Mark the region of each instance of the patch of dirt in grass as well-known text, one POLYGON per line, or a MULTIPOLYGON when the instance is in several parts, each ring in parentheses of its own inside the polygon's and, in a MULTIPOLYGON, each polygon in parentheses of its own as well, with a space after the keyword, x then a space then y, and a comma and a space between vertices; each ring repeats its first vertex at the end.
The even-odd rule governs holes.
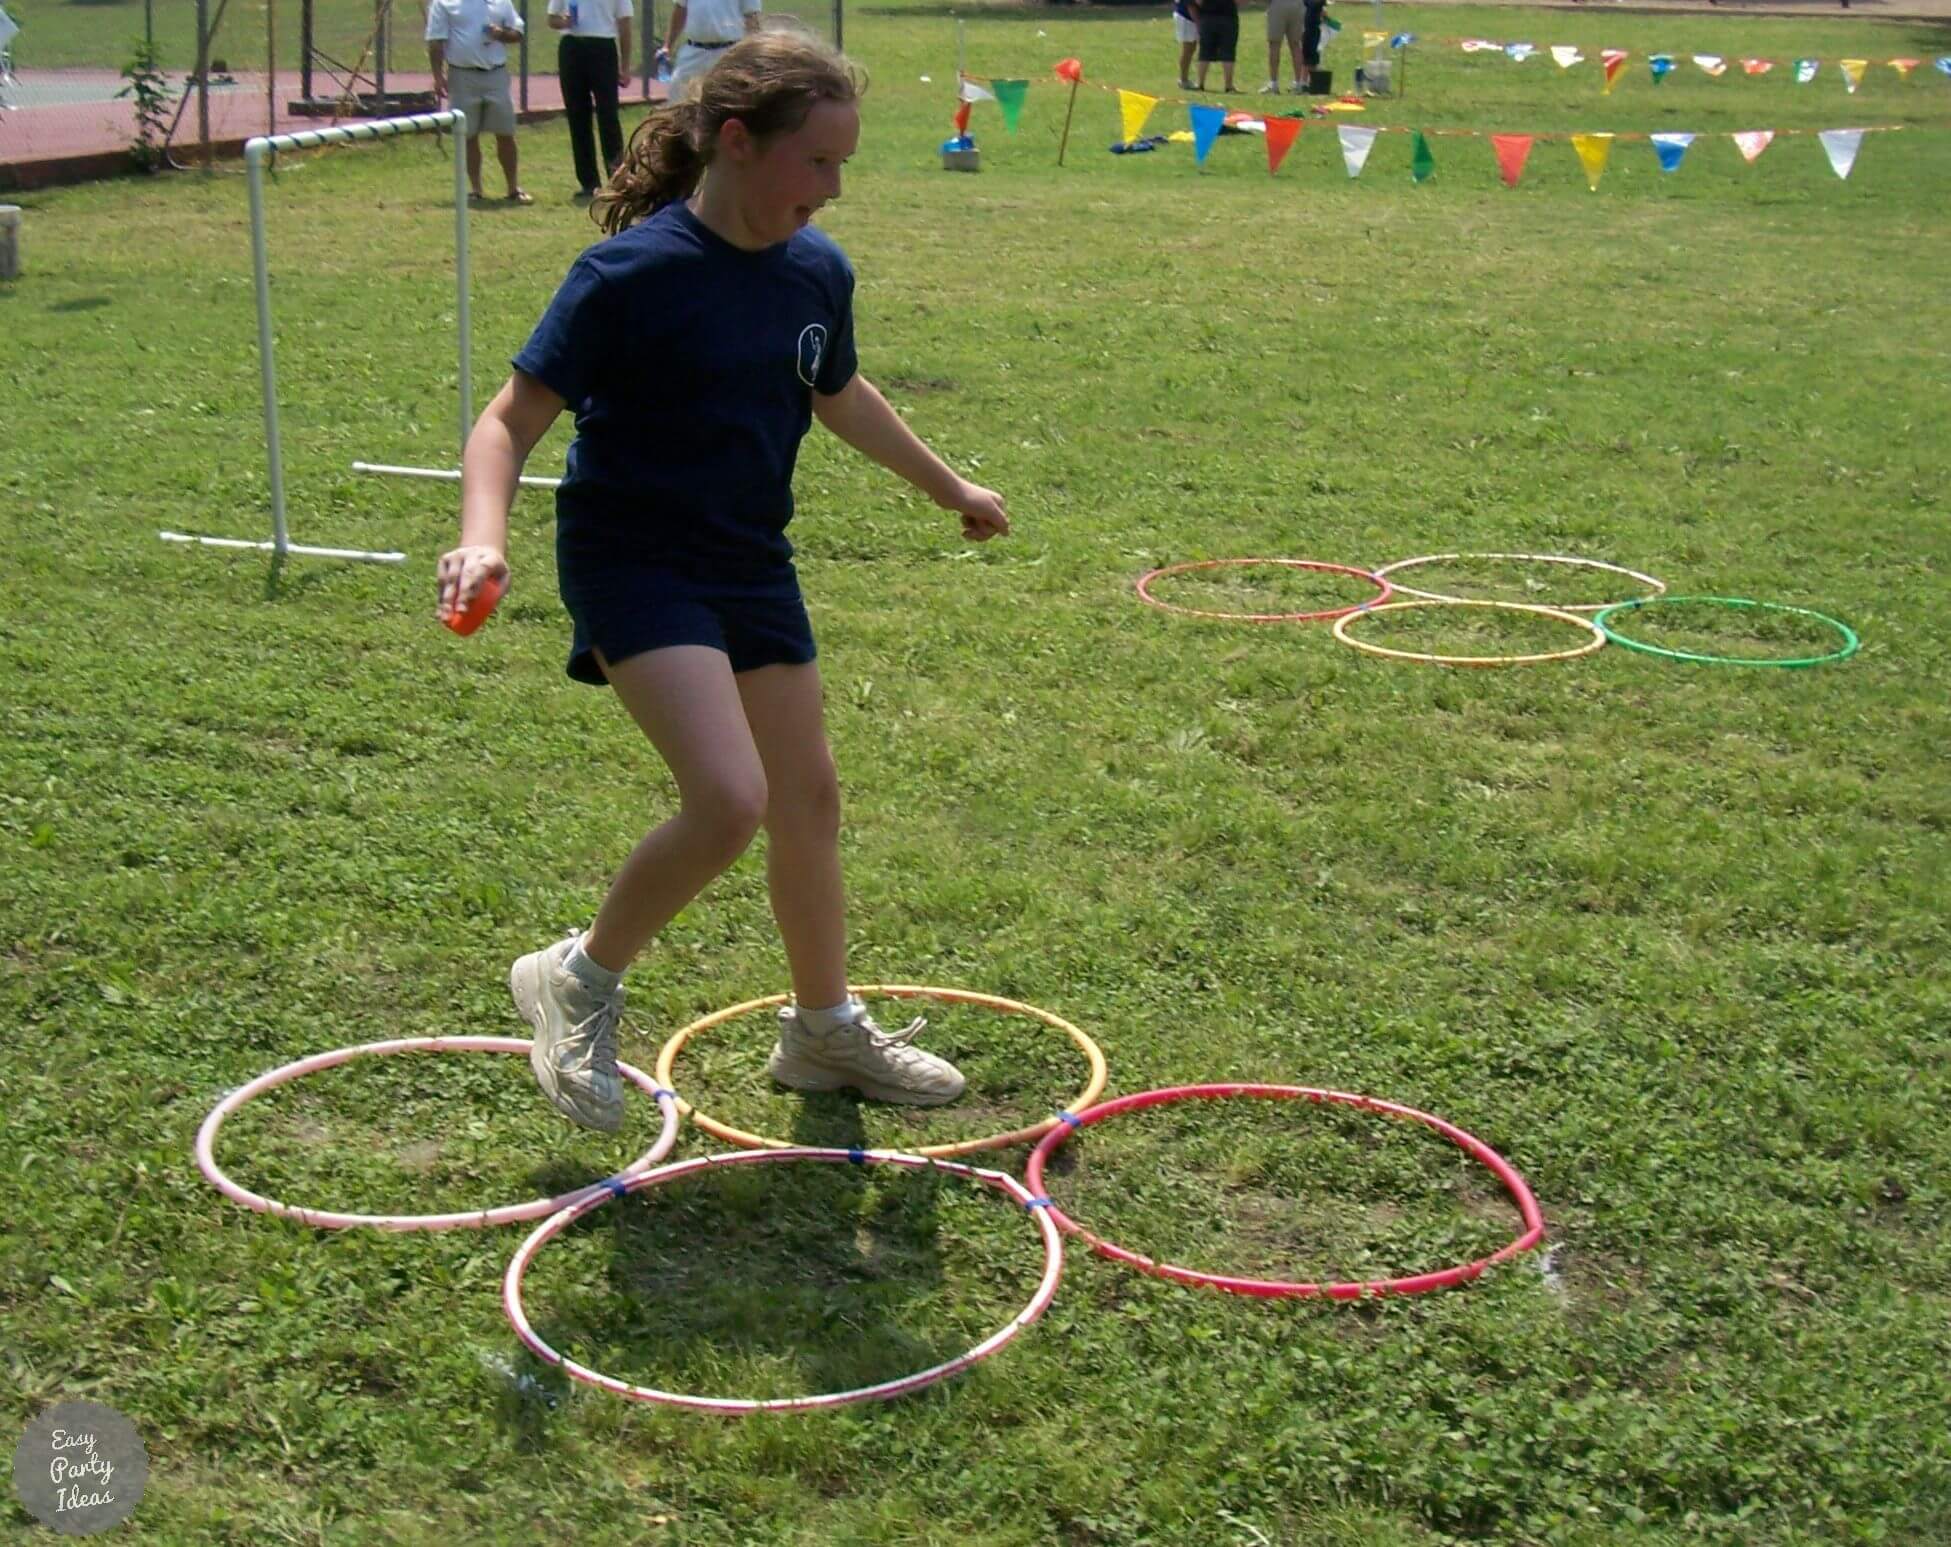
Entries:
POLYGON ((443 1152, 444 1145, 438 1140, 424 1140, 404 1146, 396 1154, 397 1161, 405 1169, 424 1175, 433 1170, 443 1152))

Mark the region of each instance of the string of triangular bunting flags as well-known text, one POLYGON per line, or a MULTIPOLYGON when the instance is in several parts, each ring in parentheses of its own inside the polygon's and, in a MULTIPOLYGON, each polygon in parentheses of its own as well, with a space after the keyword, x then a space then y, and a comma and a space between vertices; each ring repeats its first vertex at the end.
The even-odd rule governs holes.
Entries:
MULTIPOLYGON (((1469 129, 1434 129, 1340 124, 1335 129, 1348 177, 1360 177, 1377 138, 1384 133, 1412 133, 1411 176, 1419 184, 1434 175, 1436 163, 1431 137, 1489 139, 1501 178, 1510 188, 1518 185, 1535 143, 1568 142, 1573 147, 1590 188, 1596 192, 1616 143, 1648 142, 1663 173, 1677 172, 1699 135, 1692 132, 1601 132, 1520 134, 1469 129)), ((1229 127, 1264 135, 1270 176, 1276 172, 1302 132, 1306 119, 1281 116, 1259 117, 1205 103, 1169 98, 1082 80, 1081 66, 1063 79, 1117 96, 1122 139, 1113 150, 1143 149, 1171 138, 1190 139, 1198 165, 1203 165, 1220 132, 1229 127), (1186 108, 1189 130, 1147 141, 1140 137, 1153 112, 1164 101, 1186 108)), ((1878 125, 1815 131, 1801 129, 1736 131, 1727 136, 1750 165, 1777 139, 1816 133, 1836 176, 1848 179, 1866 134, 1898 131, 1903 125, 1878 125)), ((979 101, 997 101, 1010 133, 1016 130, 1030 82, 963 75, 958 82, 956 125, 966 135, 972 106, 979 101)))
MULTIPOLYGON (((1732 64, 1738 64, 1743 75, 1756 78, 1771 73, 1779 61, 1747 55, 1734 60, 1712 53, 1679 54, 1660 52, 1647 55, 1649 75, 1656 86, 1676 70, 1684 57, 1704 73, 1715 78, 1728 74, 1732 64)), ((1847 90, 1853 95, 1874 63, 1880 63, 1896 71, 1900 79, 1906 79, 1926 62, 1920 57, 1894 57, 1879 61, 1852 57, 1836 61, 1847 90)), ((1480 38, 1431 40, 1454 44, 1467 54, 1493 53, 1520 64, 1541 52, 1532 42, 1500 42, 1480 38)), ((1603 49, 1600 56, 1605 91, 1610 93, 1631 53, 1621 49, 1603 49)), ((1586 61, 1586 56, 1576 45, 1552 45, 1546 51, 1560 69, 1568 70, 1586 61)), ((1791 61, 1795 84, 1808 85, 1819 75, 1823 59, 1803 56, 1791 61)), ((1951 79, 1951 54, 1930 61, 1936 70, 1951 79)))

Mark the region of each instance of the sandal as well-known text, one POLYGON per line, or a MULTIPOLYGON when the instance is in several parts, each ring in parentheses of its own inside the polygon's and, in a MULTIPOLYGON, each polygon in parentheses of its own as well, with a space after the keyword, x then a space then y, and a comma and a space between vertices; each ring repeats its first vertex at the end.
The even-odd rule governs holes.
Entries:
POLYGON ((533 196, 524 190, 517 189, 506 196, 506 202, 515 205, 531 205, 535 202, 533 196))

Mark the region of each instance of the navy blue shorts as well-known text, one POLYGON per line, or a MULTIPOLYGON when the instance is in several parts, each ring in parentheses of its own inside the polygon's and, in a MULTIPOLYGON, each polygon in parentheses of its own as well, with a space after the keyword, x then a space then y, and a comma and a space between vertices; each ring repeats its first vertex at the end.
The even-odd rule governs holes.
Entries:
POLYGON ((777 664, 801 665, 815 660, 816 647, 795 571, 790 563, 754 576, 706 577, 694 571, 608 551, 596 556, 558 544, 559 592, 575 626, 567 675, 585 684, 608 685, 595 652, 613 665, 638 654, 678 645, 703 645, 725 653, 735 674, 777 664))

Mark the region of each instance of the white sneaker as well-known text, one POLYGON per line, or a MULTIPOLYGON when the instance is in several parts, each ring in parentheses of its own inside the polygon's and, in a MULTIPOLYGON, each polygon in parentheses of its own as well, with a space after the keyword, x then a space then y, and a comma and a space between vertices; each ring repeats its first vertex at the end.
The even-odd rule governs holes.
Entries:
POLYGON ((593 991, 565 969, 564 961, 579 937, 574 931, 563 942, 517 959, 510 972, 510 988, 517 1010, 535 1031, 530 1054, 531 1068, 545 1096, 559 1112, 582 1126, 614 1133, 621 1125, 624 1104, 621 1079, 617 1067, 617 1026, 625 995, 620 988, 608 996, 593 991))
POLYGON ((1282 91, 1276 80, 1268 80, 1260 89, 1260 94, 1278 94, 1282 91))
POLYGON ((918 1017, 899 1033, 886 1033, 865 1013, 821 1037, 802 1024, 796 1007, 788 1005, 779 1012, 780 1036, 767 1064, 774 1081, 796 1090, 819 1092, 851 1087, 870 1100, 921 1106, 943 1105, 956 1099, 965 1088, 965 1078, 950 1062, 913 1046, 913 1040, 927 1022, 918 1017))

